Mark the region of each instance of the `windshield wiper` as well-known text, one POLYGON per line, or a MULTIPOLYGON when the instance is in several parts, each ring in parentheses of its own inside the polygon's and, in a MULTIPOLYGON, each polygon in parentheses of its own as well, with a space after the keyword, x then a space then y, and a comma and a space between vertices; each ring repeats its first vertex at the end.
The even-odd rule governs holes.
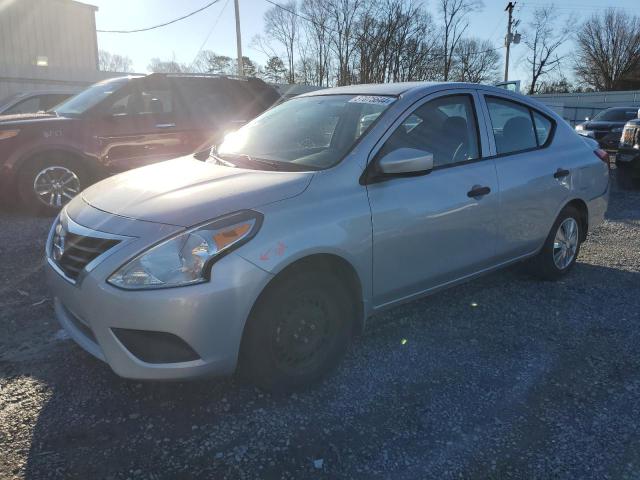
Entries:
POLYGON ((234 161, 246 162, 268 167, 269 170, 278 171, 300 171, 317 170, 317 168, 306 165, 298 164, 290 162, 270 160, 262 158, 252 157, 246 154, 218 154, 215 158, 225 164, 230 164, 230 166, 237 166, 228 161, 227 158, 228 158, 234 161))

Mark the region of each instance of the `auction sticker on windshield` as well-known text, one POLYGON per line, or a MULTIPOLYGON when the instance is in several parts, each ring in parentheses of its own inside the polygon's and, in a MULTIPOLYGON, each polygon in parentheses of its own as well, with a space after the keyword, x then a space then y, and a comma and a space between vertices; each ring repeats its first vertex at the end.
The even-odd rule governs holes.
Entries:
POLYGON ((349 100, 349 103, 358 103, 371 104, 384 105, 391 104, 396 98, 385 96, 377 96, 359 95, 349 100))

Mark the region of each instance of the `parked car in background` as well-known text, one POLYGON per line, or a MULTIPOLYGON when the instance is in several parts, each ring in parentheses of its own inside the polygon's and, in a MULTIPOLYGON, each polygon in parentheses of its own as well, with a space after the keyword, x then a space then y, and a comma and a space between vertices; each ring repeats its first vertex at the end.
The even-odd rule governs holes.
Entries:
POLYGON ((42 112, 50 110, 54 107, 77 93, 78 92, 58 91, 36 91, 34 92, 23 92, 15 94, 0 100, 0 115, 7 115, 24 114, 42 112))
POLYGON ((637 107, 613 107, 600 112, 592 119, 586 118, 586 121, 575 126, 575 131, 581 135, 591 137, 598 141, 601 147, 608 151, 615 152, 618 148, 621 136, 625 123, 631 119, 635 118, 637 114, 637 107))
POLYGON ((153 74, 146 76, 132 76, 110 79, 97 83, 45 113, 0 116, 0 191, 10 198, 15 198, 34 209, 56 211, 85 187, 99 179, 126 170, 208 149, 223 136, 226 130, 236 128, 270 107, 280 98, 274 88, 255 78, 244 79, 202 75, 153 74))
POLYGON ((616 157, 616 165, 620 170, 619 175, 626 175, 630 179, 637 182, 640 181, 640 108, 637 112, 637 117, 627 122, 624 127, 620 141, 618 151, 616 157))
POLYGON ((317 380, 338 363, 354 333, 360 331, 371 314, 527 258, 535 272, 544 279, 560 279, 572 269, 588 231, 602 223, 607 206, 609 180, 606 153, 578 135, 554 112, 532 99, 503 89, 475 84, 419 82, 342 87, 314 92, 283 102, 226 137, 206 163, 189 156, 127 172, 95 184, 69 203, 55 220, 46 244, 47 270, 57 318, 73 339, 123 377, 154 380, 232 373, 238 365, 256 384, 271 390, 294 390, 317 380))

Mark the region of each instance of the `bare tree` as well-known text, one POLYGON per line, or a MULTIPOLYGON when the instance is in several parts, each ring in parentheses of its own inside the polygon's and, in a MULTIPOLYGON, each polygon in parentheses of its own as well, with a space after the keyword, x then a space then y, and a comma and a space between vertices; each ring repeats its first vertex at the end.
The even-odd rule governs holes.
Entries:
POLYGON ((299 29, 297 11, 297 4, 295 0, 291 0, 278 6, 274 6, 265 12, 264 17, 264 30, 266 35, 269 40, 279 43, 284 47, 288 66, 288 79, 289 83, 295 83, 295 62, 294 53, 299 29))
POLYGON ((558 28, 553 6, 549 6, 535 9, 533 19, 529 24, 529 30, 525 32, 525 44, 529 51, 525 59, 530 69, 531 79, 528 90, 529 95, 538 92, 540 80, 559 68, 561 62, 566 55, 558 55, 558 49, 569 39, 570 31, 567 25, 558 28))
POLYGON ((453 65, 450 76, 452 80, 457 81, 479 83, 496 81, 499 76, 498 70, 500 59, 499 55, 489 40, 483 40, 472 38, 464 38, 460 40, 453 53, 453 65))
POLYGON ((99 50, 98 55, 99 69, 100 71, 117 72, 123 72, 128 73, 133 71, 132 67, 133 63, 129 57, 111 53, 105 50, 99 50))
POLYGON ((224 75, 233 74, 235 71, 235 66, 234 61, 231 57, 223 55, 219 55, 210 50, 204 50, 199 53, 192 65, 192 71, 200 73, 208 73, 224 75))
POLYGON ((184 72, 188 70, 187 66, 183 65, 176 61, 175 56, 170 60, 162 60, 159 58, 152 58, 147 68, 152 72, 165 73, 180 73, 184 72))
POLYGON ((359 81, 363 83, 368 82, 404 81, 423 79, 436 69, 433 61, 438 48, 434 25, 430 15, 420 5, 404 0, 382 0, 367 9, 360 17, 358 38, 359 64, 355 67, 359 72, 359 81))
POLYGON ((623 89, 626 78, 635 71, 640 71, 640 20, 638 16, 633 16, 614 9, 609 9, 603 14, 595 14, 582 25, 576 37, 577 43, 577 52, 574 70, 577 78, 585 84, 599 90, 616 90, 623 89))
POLYGON ((454 54, 456 48, 468 27, 468 18, 469 14, 483 7, 483 3, 479 0, 440 0, 440 11, 443 25, 442 54, 442 62, 443 80, 448 81, 451 70, 454 54))
POLYGON ((331 30, 330 44, 336 59, 338 69, 337 76, 337 85, 346 85, 352 82, 353 78, 350 70, 358 41, 357 32, 357 26, 359 17, 365 5, 363 0, 325 0, 325 8, 329 16, 328 28, 331 30))
POLYGON ((331 33, 328 28, 329 20, 324 0, 303 0, 301 7, 302 12, 308 20, 305 24, 305 32, 310 48, 313 53, 314 59, 315 80, 317 85, 322 86, 329 86, 330 66, 330 39, 331 33))
POLYGON ((262 74, 265 80, 270 81, 274 83, 280 83, 288 78, 288 74, 287 69, 282 60, 279 57, 275 56, 270 58, 269 58, 263 70, 262 74))

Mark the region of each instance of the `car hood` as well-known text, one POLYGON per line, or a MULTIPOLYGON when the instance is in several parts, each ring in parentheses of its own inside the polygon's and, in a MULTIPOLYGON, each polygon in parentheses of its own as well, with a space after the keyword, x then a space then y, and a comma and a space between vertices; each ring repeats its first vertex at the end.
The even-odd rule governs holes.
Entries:
POLYGON ((187 227, 236 211, 256 207, 295 196, 303 192, 313 177, 313 172, 281 172, 241 169, 202 162, 188 156, 129 171, 104 180, 86 189, 82 194, 83 200, 95 208, 117 215, 135 219, 187 227))
POLYGON ((626 122, 593 121, 581 123, 585 130, 610 130, 617 127, 622 127, 626 122))

